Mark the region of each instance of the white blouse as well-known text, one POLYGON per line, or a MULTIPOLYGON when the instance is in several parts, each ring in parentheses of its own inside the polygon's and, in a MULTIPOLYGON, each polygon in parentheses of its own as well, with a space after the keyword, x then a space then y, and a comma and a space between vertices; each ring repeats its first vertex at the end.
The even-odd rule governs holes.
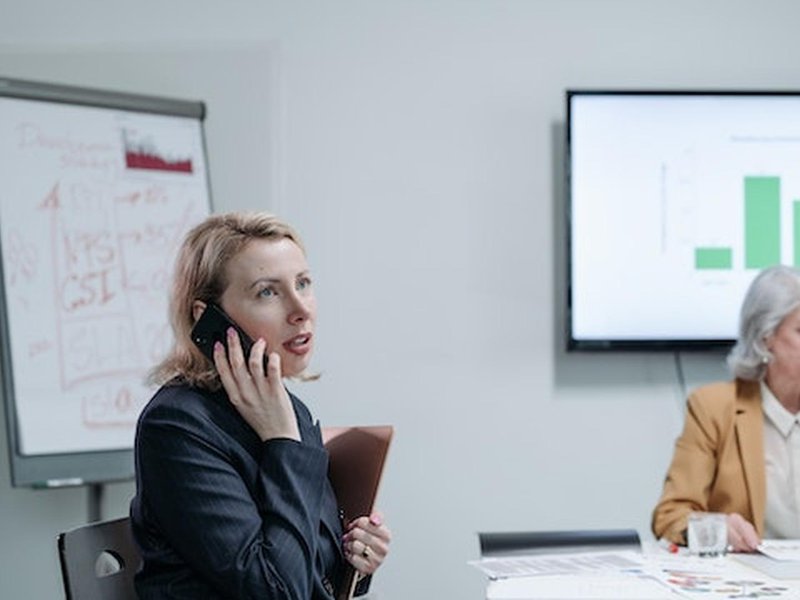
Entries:
POLYGON ((761 384, 762 406, 764 416, 764 438, 766 489, 765 525, 764 538, 769 539, 781 538, 800 539, 800 415, 789 413, 762 380, 761 384))

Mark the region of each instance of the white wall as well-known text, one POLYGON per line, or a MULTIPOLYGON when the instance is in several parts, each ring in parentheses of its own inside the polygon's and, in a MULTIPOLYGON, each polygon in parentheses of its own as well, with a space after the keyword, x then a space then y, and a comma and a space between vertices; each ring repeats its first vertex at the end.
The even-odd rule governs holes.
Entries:
MULTIPOLYGON (((647 535, 650 515, 682 418, 682 399, 671 354, 567 355, 563 350, 563 150, 564 90, 569 87, 800 88, 794 40, 800 8, 794 1, 604 0, 212 1, 114 3, 1 0, 0 75, 207 100, 208 149, 216 209, 268 208, 289 219, 305 234, 322 308, 317 363, 324 379, 297 389, 324 423, 390 422, 398 428, 380 501, 395 536, 392 554, 375 585, 379 599, 450 598, 479 600, 484 577, 465 562, 478 556, 477 531, 633 526, 647 535)), ((86 519, 85 490, 36 491, 11 489, 5 459, 0 464, 0 588, 2 598, 53 598, 60 594, 54 535, 86 519)), ((689 385, 724 377, 721 355, 683 357, 689 385)), ((104 515, 125 515, 132 484, 109 485, 104 515)))

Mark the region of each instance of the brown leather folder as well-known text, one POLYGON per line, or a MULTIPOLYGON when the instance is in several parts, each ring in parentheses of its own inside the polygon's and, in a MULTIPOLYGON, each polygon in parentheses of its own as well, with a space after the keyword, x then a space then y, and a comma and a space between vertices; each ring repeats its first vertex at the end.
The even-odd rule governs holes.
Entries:
MULTIPOLYGON (((393 426, 354 426, 352 427, 322 427, 323 442, 329 454, 329 478, 344 516, 344 523, 363 515, 369 515, 373 510, 384 465, 393 433, 393 426)), ((354 568, 348 564, 343 582, 337 593, 337 600, 350 600, 353 596, 357 581, 357 574, 354 568)))

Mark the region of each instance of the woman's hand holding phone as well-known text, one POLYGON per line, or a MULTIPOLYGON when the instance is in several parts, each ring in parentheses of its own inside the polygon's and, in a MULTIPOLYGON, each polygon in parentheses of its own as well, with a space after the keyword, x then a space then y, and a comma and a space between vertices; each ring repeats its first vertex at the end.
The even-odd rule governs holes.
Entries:
POLYGON ((266 342, 262 339, 257 340, 251 349, 249 357, 245 358, 238 332, 231 326, 227 332, 227 356, 224 345, 219 340, 214 344, 213 359, 223 385, 232 404, 263 441, 276 438, 301 439, 296 418, 292 404, 282 380, 279 354, 273 352, 268 357, 266 374, 264 370, 264 355, 266 351, 266 342))

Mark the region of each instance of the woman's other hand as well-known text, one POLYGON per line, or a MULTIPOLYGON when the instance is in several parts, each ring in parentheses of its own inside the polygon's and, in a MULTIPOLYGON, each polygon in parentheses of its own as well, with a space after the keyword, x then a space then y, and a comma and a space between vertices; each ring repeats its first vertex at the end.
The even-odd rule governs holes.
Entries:
POLYGON ((727 526, 727 533, 729 548, 735 552, 752 552, 756 550, 761 541, 753 525, 737 513, 731 513, 726 516, 727 526))
POLYGON ((348 524, 343 539, 343 545, 346 558, 358 572, 366 575, 374 573, 382 563, 387 555, 391 538, 391 532, 383 523, 383 516, 377 512, 373 512, 369 517, 363 516, 355 519, 348 524))
POLYGON ((266 348, 266 342, 261 338, 253 345, 249 358, 245 359, 236 329, 230 328, 227 333, 228 356, 221 342, 216 343, 214 349, 214 362, 231 403, 263 441, 276 438, 301 439, 297 421, 291 401, 283 384, 279 354, 274 352, 269 355, 266 375, 263 358, 266 348))

